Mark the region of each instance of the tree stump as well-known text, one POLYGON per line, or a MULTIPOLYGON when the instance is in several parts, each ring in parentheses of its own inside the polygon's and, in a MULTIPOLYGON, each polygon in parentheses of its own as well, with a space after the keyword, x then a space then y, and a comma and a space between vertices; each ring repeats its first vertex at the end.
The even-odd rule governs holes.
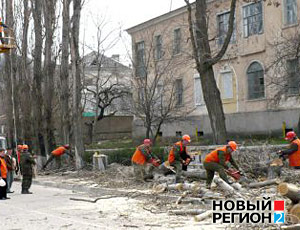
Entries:
POLYGON ((300 200, 300 189, 296 186, 292 184, 284 183, 282 183, 278 185, 278 191, 281 195, 289 198, 293 203, 294 204, 298 203, 300 200))

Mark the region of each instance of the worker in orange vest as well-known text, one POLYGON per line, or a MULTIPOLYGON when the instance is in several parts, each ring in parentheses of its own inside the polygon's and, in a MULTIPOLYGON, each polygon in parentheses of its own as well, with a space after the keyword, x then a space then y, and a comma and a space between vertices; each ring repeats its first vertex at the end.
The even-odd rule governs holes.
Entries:
POLYGON ((63 145, 59 147, 52 151, 50 156, 46 163, 42 168, 42 170, 45 170, 47 166, 51 161, 57 157, 61 157, 64 153, 65 154, 69 155, 72 159, 74 158, 72 154, 68 151, 70 148, 69 144, 65 144, 67 145, 63 145))
POLYGON ((171 148, 168 155, 168 162, 173 169, 175 170, 176 174, 176 182, 180 182, 181 174, 182 174, 182 170, 186 170, 191 160, 191 156, 187 153, 187 148, 185 147, 191 143, 191 139, 189 135, 185 134, 187 135, 183 135, 181 141, 175 143, 171 148))
MULTIPOLYGON (((207 178, 206 185, 208 189, 210 188, 215 172, 218 172, 220 176, 226 183, 230 184, 230 183, 227 176, 225 172, 225 169, 229 169, 233 167, 239 170, 238 166, 232 157, 232 152, 236 151, 237 147, 237 143, 234 141, 229 141, 227 145, 222 147, 218 148, 206 155, 203 165, 206 170, 207 174, 207 178)), ((243 174, 242 171, 241 174, 243 174)))
POLYGON ((4 149, 0 149, 0 179, 3 179, 5 182, 5 186, 1 187, 0 185, 0 200, 2 200, 11 199, 7 197, 7 172, 8 174, 7 165, 5 159, 5 153, 4 149))
POLYGON ((152 174, 154 167, 158 167, 160 165, 160 161, 158 157, 154 154, 152 152, 152 148, 151 150, 152 143, 150 139, 144 139, 143 144, 138 146, 135 151, 131 159, 134 170, 135 175, 138 180, 146 181, 147 179, 151 179, 153 178, 153 174, 152 174))
POLYGON ((291 132, 287 132, 286 135, 285 140, 289 141, 290 143, 289 147, 287 150, 279 151, 280 157, 280 158, 284 159, 287 157, 289 160, 289 166, 293 167, 296 169, 300 169, 300 141, 295 132, 293 131, 289 131, 291 132))
POLYGON ((7 43, 4 38, 3 36, 4 28, 8 28, 8 26, 4 24, 1 17, 0 18, 0 39, 2 44, 6 44, 7 43))

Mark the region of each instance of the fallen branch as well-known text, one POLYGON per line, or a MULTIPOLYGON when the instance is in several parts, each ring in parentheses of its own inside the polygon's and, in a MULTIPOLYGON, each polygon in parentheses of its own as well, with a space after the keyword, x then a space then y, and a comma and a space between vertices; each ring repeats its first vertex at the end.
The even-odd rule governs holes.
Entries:
POLYGON ((281 226, 281 229, 284 230, 299 230, 300 228, 300 224, 296 224, 296 225, 285 226, 281 226))
POLYGON ((91 198, 72 198, 71 196, 70 200, 76 201, 80 201, 92 203, 96 203, 98 200, 103 199, 109 199, 117 197, 120 197, 115 195, 113 196, 105 196, 93 199, 91 198))
POLYGON ((251 188, 257 188, 266 186, 271 185, 278 184, 279 182, 279 180, 277 179, 270 179, 272 180, 268 180, 261 182, 254 182, 249 184, 248 187, 251 188))
POLYGON ((234 194, 239 197, 245 199, 245 197, 243 196, 231 186, 228 184, 222 179, 216 176, 215 175, 214 179, 213 179, 216 184, 225 192, 229 194, 234 194))
POLYGON ((208 211, 207 211, 194 217, 194 220, 198 222, 202 221, 211 216, 213 212, 214 211, 210 210, 208 211))
POLYGON ((168 213, 170 215, 199 215, 205 212, 207 210, 196 209, 193 209, 189 210, 169 210, 168 213))
POLYGON ((176 204, 177 205, 181 203, 182 199, 184 199, 187 195, 188 194, 186 190, 184 193, 183 191, 183 194, 177 199, 176 204))
POLYGON ((189 178, 193 178, 201 180, 206 180, 207 178, 206 171, 204 170, 198 170, 196 171, 184 171, 183 170, 182 175, 189 178))

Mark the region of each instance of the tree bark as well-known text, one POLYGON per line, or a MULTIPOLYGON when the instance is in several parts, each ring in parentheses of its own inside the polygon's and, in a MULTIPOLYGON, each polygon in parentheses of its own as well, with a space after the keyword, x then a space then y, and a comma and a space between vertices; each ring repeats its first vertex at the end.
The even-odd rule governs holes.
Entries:
POLYGON ((278 186, 278 191, 281 195, 289 198, 295 204, 299 202, 300 200, 300 189, 296 186, 292 184, 284 183, 280 183, 278 186))
POLYGON ((196 23, 196 31, 194 34, 194 28, 192 20, 192 11, 191 6, 188 0, 185 0, 188 7, 189 16, 188 20, 189 22, 189 28, 193 50, 193 54, 196 64, 197 71, 200 75, 204 99, 207 108, 213 135, 214 142, 217 144, 225 144, 227 139, 227 134, 224 111, 220 94, 214 77, 213 66, 215 64, 224 56, 230 41, 233 30, 235 9, 236 5, 236 0, 231 0, 231 2, 228 31, 223 45, 218 54, 214 57, 212 57, 208 36, 207 5, 207 0, 196 0, 196 10, 195 15, 196 23))
POLYGON ((73 0, 73 10, 71 36, 71 53, 72 63, 73 85, 73 112, 74 134, 74 142, 76 161, 76 165, 77 169, 82 168, 83 164, 82 160, 82 156, 84 153, 83 135, 82 130, 82 125, 81 102, 81 92, 82 88, 81 81, 80 65, 79 46, 79 30, 80 24, 81 4, 81 0, 73 0))
POLYGON ((45 138, 45 149, 47 155, 51 154, 51 151, 55 148, 55 144, 53 118, 53 107, 54 85, 54 73, 56 64, 53 52, 53 44, 54 34, 56 19, 56 13, 55 15, 56 7, 56 0, 44 0, 43 8, 44 10, 45 32, 46 38, 45 42, 44 63, 45 91, 44 89, 45 107, 45 120, 44 118, 45 126, 45 130, 44 134, 45 138))
POLYGON ((200 170, 202 171, 184 171, 183 170, 182 175, 189 178, 195 178, 201 180, 206 180, 207 178, 206 171, 204 170, 200 170))
POLYGON ((43 128, 43 124, 42 120, 43 114, 42 85, 43 78, 42 67, 42 52, 43 46, 42 23, 42 5, 43 1, 37 0, 31 0, 33 17, 34 21, 34 29, 35 37, 34 50, 33 81, 33 98, 35 102, 33 108, 33 117, 35 118, 34 125, 34 130, 35 140, 34 146, 36 153, 45 156, 44 145, 43 128))
POLYGON ((70 142, 70 122, 69 117, 70 113, 69 98, 70 97, 69 92, 69 59, 70 29, 70 0, 63 0, 63 9, 62 42, 62 46, 61 48, 62 50, 60 75, 61 89, 60 93, 61 105, 61 131, 63 142, 66 144, 70 142))
POLYGON ((249 184, 248 187, 251 188, 258 188, 270 185, 278 184, 279 180, 278 182, 278 179, 270 179, 272 180, 268 180, 261 182, 254 182, 249 184))

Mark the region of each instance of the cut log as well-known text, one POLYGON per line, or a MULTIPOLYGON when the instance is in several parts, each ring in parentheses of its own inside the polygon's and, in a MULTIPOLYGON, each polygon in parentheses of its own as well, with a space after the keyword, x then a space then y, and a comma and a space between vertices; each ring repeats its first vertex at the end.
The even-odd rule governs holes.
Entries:
POLYGON ((199 215, 205 212, 207 210, 197 209, 192 209, 188 210, 169 210, 168 213, 170 215, 199 215))
POLYGON ((296 224, 300 223, 300 204, 295 204, 289 211, 290 217, 290 221, 295 224, 296 224))
POLYGON ((223 191, 229 195, 230 194, 234 194, 238 196, 239 197, 244 198, 244 196, 243 196, 231 186, 228 184, 222 179, 216 176, 215 176, 213 180, 223 191))
POLYGON ((281 226, 281 229, 284 230, 299 230, 300 228, 300 224, 296 224, 296 225, 285 226, 281 226))
POLYGON ((282 183, 278 185, 278 192, 283 196, 287 197, 295 204, 299 202, 300 200, 300 189, 296 186, 292 184, 284 183, 282 183))
POLYGON ((279 182, 279 180, 277 179, 271 179, 273 180, 268 180, 261 182, 254 182, 249 184, 248 187, 251 188, 257 188, 266 186, 271 185, 278 184, 279 182))
POLYGON ((194 217, 194 220, 198 222, 202 221, 206 219, 212 215, 213 211, 212 210, 208 210, 210 211, 207 211, 194 217))
POLYGON ((184 193, 183 191, 183 194, 177 199, 176 204, 177 205, 181 203, 182 199, 184 199, 187 195, 188 194, 186 190, 184 193))
POLYGON ((194 171, 184 171, 183 170, 182 175, 189 178, 193 178, 201 180, 206 180, 207 178, 206 171, 204 170, 196 170, 194 171))

